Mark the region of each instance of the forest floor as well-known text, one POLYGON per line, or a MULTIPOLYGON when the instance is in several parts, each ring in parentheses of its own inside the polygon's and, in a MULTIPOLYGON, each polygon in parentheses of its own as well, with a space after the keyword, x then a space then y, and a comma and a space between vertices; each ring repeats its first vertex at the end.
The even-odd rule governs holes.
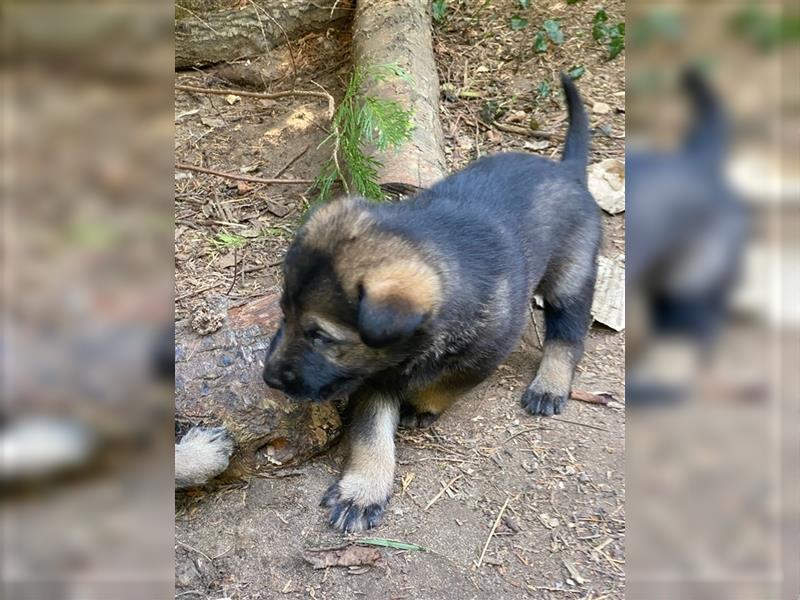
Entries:
MULTIPOLYGON (((318 500, 342 467, 344 448, 338 447, 278 478, 255 478, 237 485, 176 495, 176 597, 187 599, 323 598, 408 599, 533 598, 620 599, 624 597, 625 491, 624 334, 593 326, 574 386, 582 390, 610 392, 617 401, 605 407, 572 400, 561 418, 531 418, 518 402, 542 355, 535 332, 529 332, 519 347, 488 381, 466 396, 428 430, 399 432, 395 492, 381 526, 357 537, 388 538, 423 545, 429 552, 384 550, 381 561, 369 569, 330 568, 315 570, 302 558, 305 548, 342 545, 342 536, 329 529, 318 500), (475 566, 504 503, 507 509, 489 542, 481 566, 475 566)), ((535 120, 541 130, 564 135, 566 114, 557 81, 559 71, 584 68, 578 80, 594 133, 592 161, 624 157, 625 107, 624 53, 607 62, 607 48, 592 38, 592 18, 602 6, 613 23, 624 21, 624 1, 537 2, 524 9, 518 0, 448 3, 444 19, 435 25, 434 44, 442 87, 441 114, 449 169, 456 170, 481 155, 515 149, 557 158, 560 143, 504 131, 486 122, 523 127, 535 120), (533 45, 545 19, 558 20, 565 41, 537 54, 533 45), (528 25, 517 32, 510 26, 513 15, 527 19, 528 25)), ((280 285, 280 260, 313 195, 304 184, 262 186, 179 170, 176 174, 176 318, 184 318, 214 294, 227 294, 231 305, 249 301, 280 285)), ((318 145, 327 137, 326 105, 315 98, 241 99, 176 93, 176 161, 250 176, 313 179, 331 151, 318 145)), ((269 90, 314 89, 313 80, 337 97, 349 70, 347 33, 331 32, 292 42, 294 67, 280 55, 212 70, 179 72, 178 83, 241 89, 255 74, 269 90)), ((624 254, 624 215, 604 216, 603 255, 615 259, 624 254)))

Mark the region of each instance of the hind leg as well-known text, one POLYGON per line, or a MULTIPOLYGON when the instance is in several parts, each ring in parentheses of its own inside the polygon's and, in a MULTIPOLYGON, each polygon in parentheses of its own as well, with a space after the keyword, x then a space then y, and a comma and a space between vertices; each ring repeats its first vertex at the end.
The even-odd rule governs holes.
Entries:
POLYGON ((400 425, 405 428, 426 428, 432 425, 448 407, 452 405, 458 398, 480 382, 480 377, 471 375, 460 374, 445 376, 427 387, 418 391, 405 401, 401 407, 400 420, 400 425))
POLYGON ((583 352, 584 340, 591 322, 591 311, 595 274, 593 268, 584 278, 580 286, 555 286, 555 292, 545 292, 545 339, 542 359, 536 376, 523 395, 521 402, 528 412, 534 415, 549 416, 562 413, 569 397, 575 367, 583 352))

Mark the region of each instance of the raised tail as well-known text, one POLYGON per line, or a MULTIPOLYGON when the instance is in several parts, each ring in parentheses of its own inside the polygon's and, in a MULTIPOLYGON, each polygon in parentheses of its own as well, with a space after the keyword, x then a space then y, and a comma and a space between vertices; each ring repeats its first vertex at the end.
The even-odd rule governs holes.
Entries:
POLYGON ((695 68, 687 68, 682 75, 682 86, 688 95, 693 107, 693 123, 684 140, 684 151, 693 155, 694 159, 717 165, 724 159, 728 142, 728 118, 716 95, 701 72, 695 68))
POLYGON ((590 137, 589 122, 579 93, 572 79, 568 75, 561 73, 561 82, 565 93, 568 110, 569 123, 562 157, 562 161, 573 163, 578 171, 582 180, 586 183, 586 170, 588 162, 589 145, 590 137))

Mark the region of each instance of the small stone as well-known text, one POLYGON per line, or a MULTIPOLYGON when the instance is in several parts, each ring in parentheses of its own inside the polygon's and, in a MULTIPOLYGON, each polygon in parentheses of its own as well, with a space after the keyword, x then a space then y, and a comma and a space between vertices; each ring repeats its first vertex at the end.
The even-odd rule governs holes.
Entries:
POLYGON ((547 140, 536 140, 534 141, 526 141, 523 146, 524 149, 537 151, 546 149, 550 146, 550 142, 547 140))
POLYGON ((527 118, 526 112, 521 110, 517 110, 510 113, 510 114, 507 118, 507 122, 512 123, 524 123, 527 118))
POLYGON ((606 103, 602 102, 598 102, 593 105, 592 112, 595 114, 599 114, 603 115, 611 112, 611 107, 606 103))
POLYGON ((513 516, 507 516, 503 519, 505 524, 512 532, 517 533, 521 531, 521 527, 513 516))

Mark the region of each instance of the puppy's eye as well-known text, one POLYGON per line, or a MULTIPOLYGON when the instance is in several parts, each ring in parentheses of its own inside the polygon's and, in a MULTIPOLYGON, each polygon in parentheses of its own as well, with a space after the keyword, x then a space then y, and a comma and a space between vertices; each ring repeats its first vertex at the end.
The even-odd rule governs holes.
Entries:
POLYGON ((320 329, 312 329, 305 333, 306 338, 316 347, 324 347, 336 343, 336 340, 320 329))

